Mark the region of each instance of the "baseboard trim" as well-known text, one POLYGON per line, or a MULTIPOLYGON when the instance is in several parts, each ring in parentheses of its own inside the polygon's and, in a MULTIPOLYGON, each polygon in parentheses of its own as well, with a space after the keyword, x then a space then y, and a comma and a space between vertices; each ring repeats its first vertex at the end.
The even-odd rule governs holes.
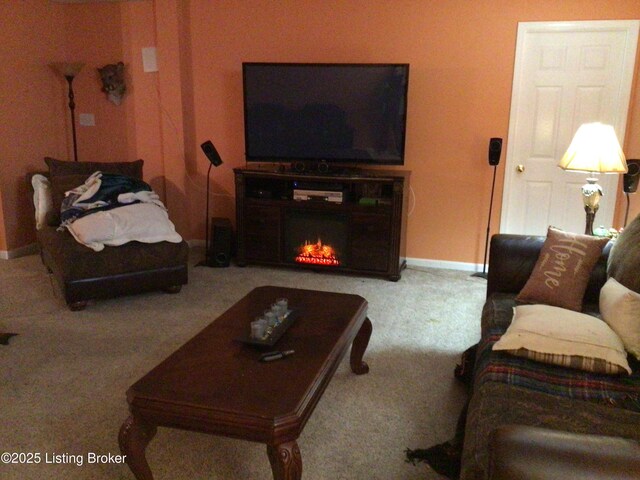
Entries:
MULTIPOLYGON (((423 268, 433 268, 455 270, 461 271, 478 272, 482 272, 482 264, 478 264, 462 262, 413 258, 407 257, 406 260, 408 268, 414 267, 423 268)), ((205 247, 205 240, 193 239, 187 241, 187 242, 191 248, 196 247, 205 247)))
POLYGON ((474 272, 478 272, 482 271, 482 264, 476 264, 472 263, 438 260, 416 258, 412 258, 406 257, 407 267, 435 268, 474 272))
POLYGON ((38 252, 38 247, 36 243, 33 243, 28 245, 11 250, 7 251, 0 251, 0 259, 8 260, 28 255, 34 254, 38 252))
MULTIPOLYGON (((482 269, 482 265, 472 263, 414 258, 406 257, 407 267, 435 268, 475 272, 480 272, 482 269)), ((37 253, 38 249, 37 244, 33 243, 19 248, 7 251, 0 251, 0 259, 7 260, 37 253)), ((196 239, 186 241, 190 247, 204 247, 206 243, 202 240, 196 239)))

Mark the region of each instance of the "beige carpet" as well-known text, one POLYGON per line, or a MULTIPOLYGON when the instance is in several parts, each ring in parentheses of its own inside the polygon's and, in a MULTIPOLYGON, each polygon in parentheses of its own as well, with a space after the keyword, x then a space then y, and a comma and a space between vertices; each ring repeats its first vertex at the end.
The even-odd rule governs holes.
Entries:
MULTIPOLYGON (((369 375, 357 376, 350 372, 347 358, 340 366, 298 441, 303 456, 303 479, 441 479, 425 463, 414 466, 404 462, 404 448, 423 448, 446 440, 453 434, 457 415, 464 400, 464 389, 452 376, 459 354, 479 338, 479 320, 486 284, 484 280, 470 277, 468 273, 443 270, 405 270, 401 280, 395 283, 380 279, 256 267, 214 269, 194 266, 190 271, 190 283, 177 295, 154 293, 98 302, 81 312, 69 312, 42 266, 37 255, 0 262, 0 331, 17 332, 7 346, 0 346, 2 423, 0 427, 0 451, 40 454, 40 464, 0 464, 0 479, 133 479, 126 464, 87 464, 89 453, 118 455, 117 430, 128 414, 124 391, 135 381, 255 286, 269 284, 361 294, 367 300, 374 331, 365 358, 371 369, 369 375), (55 455, 71 463, 45 463, 55 455)), ((161 428, 147 449, 147 456, 156 480, 233 479, 271 479, 265 445, 189 432, 161 428)), ((198 252, 192 252, 191 266, 199 260, 198 252)))

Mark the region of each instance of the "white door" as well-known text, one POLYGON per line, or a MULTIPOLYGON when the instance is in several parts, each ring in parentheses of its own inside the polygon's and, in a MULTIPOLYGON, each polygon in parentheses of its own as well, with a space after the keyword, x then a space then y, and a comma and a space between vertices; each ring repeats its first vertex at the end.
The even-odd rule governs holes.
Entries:
MULTIPOLYGON (((545 235, 549 225, 582 234, 585 229, 585 215, 580 188, 586 182, 587 174, 563 171, 557 165, 570 143, 577 128, 583 123, 597 121, 613 125, 622 145, 624 138, 634 68, 640 21, 592 21, 586 22, 544 22, 520 23, 518 28, 508 143, 505 164, 505 178, 500 231, 506 233, 545 235)), ((599 183, 605 191, 593 226, 612 226, 619 175, 600 175, 599 183)))

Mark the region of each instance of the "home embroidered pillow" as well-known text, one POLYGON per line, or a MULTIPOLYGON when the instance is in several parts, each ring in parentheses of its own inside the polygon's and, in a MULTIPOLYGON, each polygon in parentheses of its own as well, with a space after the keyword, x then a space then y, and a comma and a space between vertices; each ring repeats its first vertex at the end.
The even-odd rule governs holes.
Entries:
POLYGON ((608 242, 608 238, 603 238, 566 232, 550 227, 545 241, 531 275, 523 288, 515 300, 525 303, 540 303, 565 308, 576 311, 581 311, 583 298, 591 273, 601 254, 604 247, 608 242))
POLYGON ((633 291, 627 288, 611 276, 607 281, 601 290, 599 302, 600 311, 604 320, 618 335, 621 339, 627 351, 640 360, 640 294, 633 291))
POLYGON ((514 308, 514 316, 511 324, 503 336, 493 345, 493 350, 501 351, 540 362, 598 373, 611 374, 631 373, 623 343, 616 333, 603 321, 595 317, 585 314, 547 305, 521 305, 514 308))

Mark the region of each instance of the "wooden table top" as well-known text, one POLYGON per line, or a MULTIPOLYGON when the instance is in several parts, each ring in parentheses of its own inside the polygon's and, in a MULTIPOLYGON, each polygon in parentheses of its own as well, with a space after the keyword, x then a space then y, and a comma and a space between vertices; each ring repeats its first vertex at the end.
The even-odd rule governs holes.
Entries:
POLYGON ((266 286, 253 290, 132 386, 126 394, 132 412, 140 415, 155 425, 182 428, 277 444, 285 438, 297 438, 340 362, 367 317, 367 301, 356 295, 266 286), (290 308, 296 311, 296 320, 273 347, 255 347, 234 340, 249 332, 249 323, 280 297, 288 298, 290 308), (257 360, 265 350, 296 350, 293 355, 277 361, 264 363, 257 360))

